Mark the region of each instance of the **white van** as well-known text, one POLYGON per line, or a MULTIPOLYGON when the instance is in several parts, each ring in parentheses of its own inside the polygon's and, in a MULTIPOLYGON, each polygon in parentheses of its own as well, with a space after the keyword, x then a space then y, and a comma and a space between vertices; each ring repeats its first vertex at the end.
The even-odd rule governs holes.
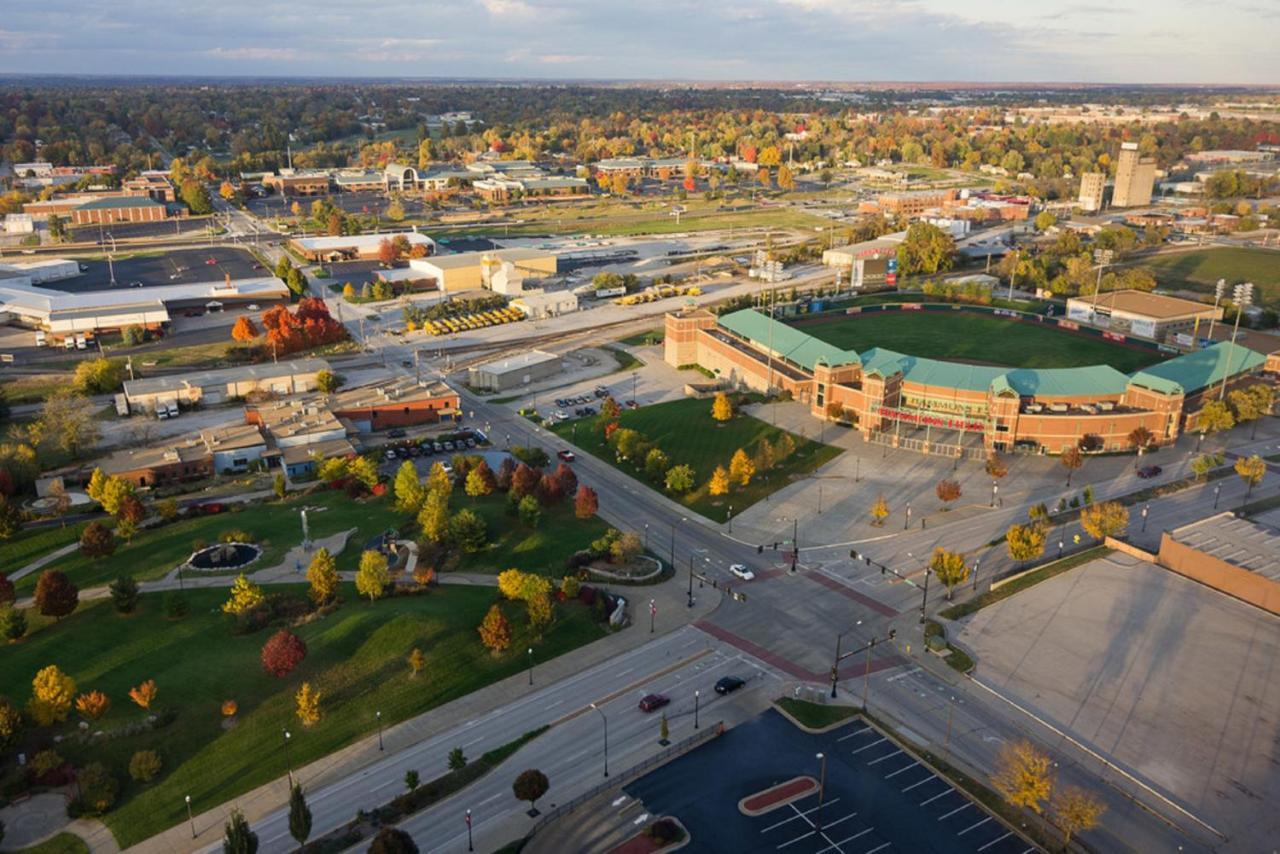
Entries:
POLYGON ((86 338, 82 335, 77 335, 75 338, 75 345, 76 349, 81 350, 87 349, 87 343, 86 338))
POLYGON ((46 346, 46 333, 42 330, 37 330, 35 333, 35 346, 41 347, 46 346))
POLYGON ((169 419, 170 418, 176 418, 181 414, 176 400, 169 400, 166 404, 169 419))

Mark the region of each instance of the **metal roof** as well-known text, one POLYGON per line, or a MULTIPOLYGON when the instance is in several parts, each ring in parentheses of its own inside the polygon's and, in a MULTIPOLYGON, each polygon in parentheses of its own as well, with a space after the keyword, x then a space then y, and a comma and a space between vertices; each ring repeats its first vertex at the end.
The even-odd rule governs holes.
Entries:
POLYGON ((1226 342, 1219 342, 1211 346, 1176 357, 1134 373, 1131 378, 1135 384, 1157 391, 1173 394, 1180 393, 1190 394, 1222 380, 1228 375, 1232 376, 1255 369, 1265 363, 1267 357, 1248 348, 1226 342))
POLYGON ((162 207, 159 203, 147 197, 109 197, 94 199, 78 207, 77 210, 111 209, 157 207, 162 207))
POLYGON ((125 381, 123 385, 126 397, 131 398, 142 395, 162 393, 194 387, 224 386, 230 383, 253 379, 263 379, 312 374, 329 368, 328 362, 322 359, 302 359, 283 363, 268 363, 161 376, 125 381))
POLYGON ((772 349, 775 356, 792 361, 811 371, 819 361, 831 367, 850 364, 860 364, 861 360, 855 351, 840 349, 769 317, 753 309, 745 309, 720 317, 718 321, 720 326, 750 340, 759 347, 772 349))

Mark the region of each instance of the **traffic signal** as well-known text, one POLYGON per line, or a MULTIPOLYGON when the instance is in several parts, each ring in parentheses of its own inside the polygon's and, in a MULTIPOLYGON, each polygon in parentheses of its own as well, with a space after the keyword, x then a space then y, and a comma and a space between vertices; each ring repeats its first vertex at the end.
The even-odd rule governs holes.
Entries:
POLYGON ((763 544, 757 546, 757 554, 762 554, 764 550, 764 548, 763 544))
POLYGON ((889 632, 888 636, 890 640, 893 640, 896 636, 896 629, 890 629, 889 632))
POLYGON ((880 568, 882 576, 885 575, 887 567, 885 565, 881 565, 880 568))
POLYGON ((851 560, 855 561, 859 559, 859 555, 856 549, 851 549, 849 555, 851 560))
POLYGON ((773 551, 777 551, 779 546, 779 542, 775 541, 773 544, 773 551))

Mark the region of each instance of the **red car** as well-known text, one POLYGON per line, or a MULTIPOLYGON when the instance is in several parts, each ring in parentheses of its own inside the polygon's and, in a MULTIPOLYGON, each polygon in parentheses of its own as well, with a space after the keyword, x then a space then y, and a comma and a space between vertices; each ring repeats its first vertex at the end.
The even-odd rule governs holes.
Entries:
POLYGON ((1138 477, 1145 479, 1155 477, 1162 473, 1162 467, 1155 465, 1149 465, 1141 468, 1137 470, 1138 477))
POLYGON ((560 450, 557 454, 558 458, 566 462, 573 462, 575 458, 574 452, 567 450, 560 450))
POLYGON ((649 694, 642 698, 639 703, 639 708, 645 712, 652 712, 665 706, 670 703, 670 698, 664 695, 658 694, 649 694))

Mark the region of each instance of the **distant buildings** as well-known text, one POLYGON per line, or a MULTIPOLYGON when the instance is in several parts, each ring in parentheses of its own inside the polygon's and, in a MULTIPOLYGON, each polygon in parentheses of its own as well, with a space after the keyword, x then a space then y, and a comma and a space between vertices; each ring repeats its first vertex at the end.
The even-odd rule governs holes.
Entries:
POLYGON ((1141 156, 1137 143, 1126 142, 1121 145, 1118 161, 1112 203, 1113 207, 1130 207, 1150 204, 1155 177, 1156 163, 1154 158, 1141 156))
POLYGON ((186 208, 176 203, 176 192, 168 178, 158 173, 145 173, 141 176, 124 181, 119 190, 105 190, 56 196, 51 199, 24 204, 23 211, 34 219, 44 221, 52 214, 69 219, 76 225, 108 224, 118 222, 146 222, 161 221, 169 217, 186 215, 186 208))
POLYGON ((290 395, 315 390, 319 372, 330 368, 324 359, 300 359, 276 363, 244 366, 153 377, 126 381, 123 385, 123 396, 130 412, 154 411, 171 402, 183 406, 221 404, 257 393, 290 395))
POLYGON ((1086 212, 1096 212, 1102 209, 1106 178, 1105 174, 1101 172, 1088 172, 1081 175, 1081 182, 1078 199, 1079 207, 1086 212))
POLYGON ((289 246, 310 261, 333 261, 363 259, 378 259, 382 241, 403 238, 412 247, 423 246, 429 254, 436 251, 436 242, 426 235, 411 231, 403 232, 356 235, 325 236, 294 238, 289 241, 289 246))

